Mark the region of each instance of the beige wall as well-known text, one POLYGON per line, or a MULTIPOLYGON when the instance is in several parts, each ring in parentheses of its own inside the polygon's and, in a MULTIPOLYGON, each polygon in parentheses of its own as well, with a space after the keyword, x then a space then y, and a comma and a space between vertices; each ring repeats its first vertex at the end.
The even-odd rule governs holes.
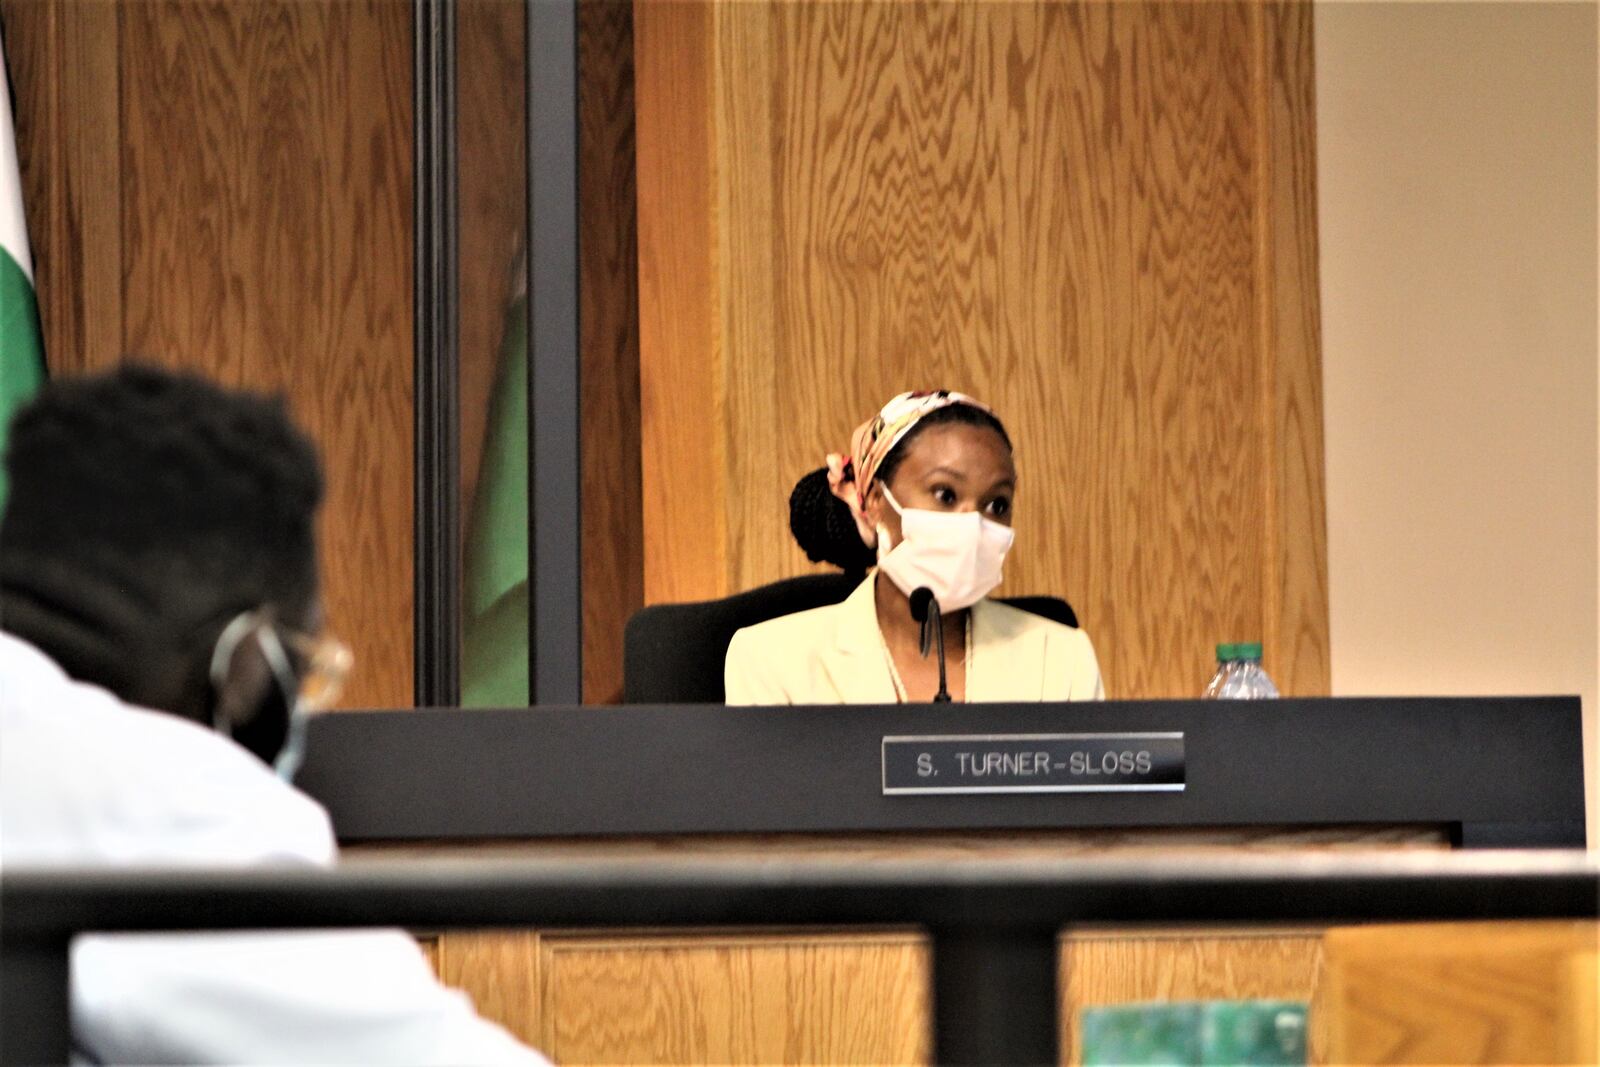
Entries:
POLYGON ((1582 693, 1586 716, 1590 842, 1599 842, 1597 624, 1597 422, 1596 7, 1592 4, 1321 4, 1315 8, 1332 679, 1334 694, 1582 693))

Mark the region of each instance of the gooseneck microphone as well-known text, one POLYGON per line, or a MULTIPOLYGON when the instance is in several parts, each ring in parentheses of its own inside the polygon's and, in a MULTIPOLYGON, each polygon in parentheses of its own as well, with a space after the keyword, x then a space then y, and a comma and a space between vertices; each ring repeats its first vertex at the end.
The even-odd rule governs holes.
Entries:
POLYGON ((913 619, 921 624, 920 641, 920 653, 925 659, 929 654, 931 646, 937 646, 939 688, 933 699, 935 703, 952 702, 947 686, 945 649, 942 632, 942 613, 938 602, 930 588, 920 586, 909 595, 910 611, 913 619))

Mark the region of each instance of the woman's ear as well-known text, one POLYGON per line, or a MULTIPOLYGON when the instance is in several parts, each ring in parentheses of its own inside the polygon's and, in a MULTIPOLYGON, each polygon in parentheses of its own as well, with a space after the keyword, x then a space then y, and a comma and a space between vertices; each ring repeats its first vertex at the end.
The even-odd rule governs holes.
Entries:
POLYGON ((883 551, 891 549, 900 542, 902 531, 900 517, 889 503, 884 490, 884 482, 880 479, 875 479, 865 498, 863 513, 874 532, 873 545, 883 551), (883 543, 883 531, 887 531, 888 541, 883 543))
POLYGON ((866 518, 868 526, 877 534, 877 529, 883 522, 883 495, 882 484, 875 477, 872 485, 861 497, 861 512, 862 518, 866 518))
POLYGON ((869 523, 875 527, 883 523, 883 514, 885 507, 881 480, 875 478, 862 499, 862 510, 869 523))

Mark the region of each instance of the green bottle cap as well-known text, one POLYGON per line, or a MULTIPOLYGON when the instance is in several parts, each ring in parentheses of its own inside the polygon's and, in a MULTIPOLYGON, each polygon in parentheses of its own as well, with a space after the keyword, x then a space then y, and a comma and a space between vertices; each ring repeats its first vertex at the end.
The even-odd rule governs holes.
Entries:
POLYGON ((1237 645, 1233 643, 1219 643, 1216 647, 1216 657, 1219 662, 1227 662, 1238 658, 1237 645))
POLYGON ((1261 642, 1255 642, 1239 643, 1233 646, 1236 658, 1250 660, 1261 660, 1263 653, 1263 646, 1261 642))

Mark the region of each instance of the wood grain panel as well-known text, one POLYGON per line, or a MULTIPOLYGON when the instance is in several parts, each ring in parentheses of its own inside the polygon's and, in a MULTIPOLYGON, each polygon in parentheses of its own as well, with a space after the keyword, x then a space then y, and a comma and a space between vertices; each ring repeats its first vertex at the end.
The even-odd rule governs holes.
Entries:
POLYGON ((1431 924, 1334 929, 1325 936, 1328 967, 1327 1012, 1332 1020, 1330 1053, 1333 1061, 1375 1064, 1455 1064, 1594 1063, 1594 981, 1587 967, 1600 947, 1600 925, 1592 922, 1531 922, 1527 923, 1431 924))
MULTIPOLYGON (((787 7, 778 75, 784 154, 778 161, 778 276, 797 279, 780 298, 781 371, 795 417, 786 421, 781 462, 794 480, 886 397, 902 388, 949 384, 991 401, 1011 427, 1021 468, 1017 546, 1006 591, 1064 593, 1091 629, 1112 693, 1171 696, 1196 692, 1221 611, 1239 610, 1230 627, 1259 630, 1259 527, 1246 517, 1262 493, 1250 429, 1254 404, 1239 412, 1233 399, 1255 370, 1250 297, 1250 144, 1239 141, 1249 106, 1248 22, 1237 7, 1056 5, 787 7), (1173 676, 1177 649, 1198 650, 1199 666, 1173 676), (862 353, 831 375, 816 369, 839 359, 834 353, 862 353), (1139 109, 1128 90, 1164 106, 1139 109), (1126 624, 1119 613, 1156 604, 1126 624), (1196 555, 1215 544, 1221 559, 1196 555)), ((761 536, 736 547, 799 558, 770 504, 761 536)), ((732 412, 750 422, 763 412, 732 412)))
POLYGON ((126 317, 123 347, 137 356, 206 373, 225 383, 282 392, 322 449, 329 489, 321 527, 328 617, 357 651, 347 706, 407 706, 412 700, 411 55, 410 9, 384 0, 317 3, 168 0, 118 7, 121 29, 123 279, 126 317))
POLYGON ((442 982, 466 992, 480 1014, 502 1025, 523 1042, 539 1048, 543 1032, 540 1011, 541 934, 533 931, 446 932, 437 936, 436 969, 442 982))
POLYGON ((1569 1063, 1600 1064, 1600 950, 1591 951, 1586 949, 1574 953, 1568 960, 1569 994, 1564 1003, 1566 1009, 1558 1022, 1559 1032, 1568 1035, 1568 1046, 1563 1050, 1569 1063))
POLYGON ((510 302, 517 288, 516 259, 525 238, 526 204, 525 3, 521 0, 461 0, 456 4, 459 234, 460 455, 462 536, 471 516, 486 437, 490 398, 496 383, 510 302))
POLYGON ((719 596, 809 569, 787 534, 786 492, 886 397, 907 387, 968 389, 997 406, 1019 448, 1018 546, 1003 591, 1067 595, 1094 638, 1112 695, 1191 696, 1205 683, 1216 641, 1263 637, 1290 693, 1326 691, 1326 624, 1317 353, 1309 12, 1246 4, 862 3, 639 5, 641 318, 646 417, 669 409, 694 422, 712 398, 716 452, 646 432, 644 480, 648 545, 695 544, 695 558, 646 549, 647 600, 719 596), (651 111, 646 69, 654 63, 691 86, 710 80, 710 132, 699 97, 651 111), (666 259, 681 265, 670 290, 651 280, 666 259), (645 148, 654 141, 676 144, 680 158, 660 161, 645 148), (698 510, 691 516, 668 509, 692 485, 698 510), (677 37, 644 33, 645 17, 676 28, 677 37), (681 332, 651 332, 648 323, 668 316, 681 332), (714 203, 699 199, 709 176, 714 203), (692 276, 709 259, 713 277, 692 276))
MULTIPOLYGON (((442 933, 434 951, 441 979, 467 992, 483 1013, 564 1063, 926 1062, 929 1054, 929 960, 924 936, 890 931, 714 931, 658 933, 545 932, 442 933)), ((1327 1016, 1321 1008, 1321 930, 1130 929, 1082 931, 1063 936, 1060 976, 1064 1062, 1078 1062, 1078 1011, 1087 1006, 1159 1000, 1266 998, 1313 1002, 1312 1062, 1325 1061, 1327 1016)))
POLYGON ((686 600, 720 593, 726 586, 727 542, 724 408, 717 337, 720 317, 715 270, 715 147, 712 132, 712 8, 698 1, 640 2, 634 4, 640 358, 640 419, 644 594, 646 602, 686 600))
POLYGON ((1269 2, 1253 8, 1257 46, 1257 120, 1258 304, 1264 349, 1262 394, 1267 402, 1261 463, 1269 473, 1265 570, 1265 667, 1287 694, 1325 695, 1331 692, 1325 475, 1320 334, 1312 5, 1269 2))
MULTIPOLYGON (((1075 932, 1063 937, 1058 984, 1062 992, 1062 1062, 1081 1063, 1079 1014, 1084 1007, 1146 1002, 1227 999, 1284 999, 1311 1003, 1317 994, 1322 970, 1321 930, 1261 931, 1174 930, 1075 932)), ((1320 1016, 1313 1012, 1310 1054, 1312 1062, 1322 1062, 1325 1045, 1320 1016)))
POLYGON ((621 696, 623 631, 628 617, 644 603, 644 542, 641 496, 641 415, 638 300, 638 247, 636 218, 633 5, 615 0, 583 0, 579 6, 580 297, 583 550, 583 693, 587 703, 618 702, 621 696))
POLYGON ((417 943, 428 963, 436 975, 440 972, 439 938, 436 934, 432 936, 417 936, 417 943))
MULTIPOLYGON (((775 570, 757 548, 787 543, 787 494, 751 491, 752 487, 780 487, 785 473, 780 464, 781 424, 792 416, 788 405, 798 399, 780 395, 779 354, 782 348, 776 306, 781 287, 774 249, 783 220, 775 213, 777 142, 784 134, 773 118, 779 91, 773 61, 781 20, 774 4, 724 4, 714 10, 714 134, 717 154, 716 216, 719 220, 715 256, 720 272, 719 338, 725 354, 721 367, 728 444, 723 454, 727 492, 725 507, 728 540, 720 595, 763 584, 775 570)), ((825 372, 826 360, 811 369, 825 372)))
POLYGON ((68 374, 115 364, 122 352, 121 204, 121 133, 118 86, 120 41, 118 8, 101 0, 0 0, 8 65, 14 87, 16 128, 47 363, 52 374, 68 374))
POLYGON ((925 1063, 929 1055, 930 1011, 926 946, 916 934, 807 932, 803 934, 602 935, 546 934, 541 941, 542 1014, 545 1021, 543 1048, 561 1063, 925 1063))

